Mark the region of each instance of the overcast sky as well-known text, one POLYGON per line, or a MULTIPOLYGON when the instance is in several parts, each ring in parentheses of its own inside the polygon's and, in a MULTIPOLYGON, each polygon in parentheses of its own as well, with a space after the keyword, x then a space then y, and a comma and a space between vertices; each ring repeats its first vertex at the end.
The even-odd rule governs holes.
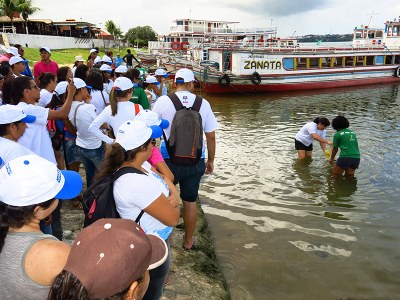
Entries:
POLYGON ((33 5, 40 8, 40 11, 31 16, 31 18, 45 18, 60 21, 70 18, 90 22, 102 27, 107 20, 112 20, 119 25, 124 33, 132 27, 149 25, 159 34, 167 33, 174 19, 181 18, 203 19, 218 21, 240 21, 239 27, 266 27, 272 25, 278 27, 278 35, 284 37, 311 34, 352 33, 353 28, 362 24, 367 25, 373 13, 372 20, 370 26, 375 25, 382 27, 385 21, 400 17, 400 0, 394 0, 258 0, 193 0, 189 1, 163 0, 114 0, 110 1, 86 0, 51 1, 47 0, 33 0, 33 5))

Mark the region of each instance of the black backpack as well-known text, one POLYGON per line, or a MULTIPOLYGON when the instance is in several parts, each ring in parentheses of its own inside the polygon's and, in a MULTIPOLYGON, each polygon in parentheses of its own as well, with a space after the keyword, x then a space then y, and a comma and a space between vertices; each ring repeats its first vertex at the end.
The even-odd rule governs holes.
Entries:
POLYGON ((197 95, 192 107, 188 108, 183 105, 175 93, 171 93, 167 95, 173 103, 176 110, 174 117, 171 124, 171 131, 170 138, 167 140, 164 132, 164 138, 166 146, 171 162, 180 165, 196 165, 199 161, 202 155, 203 137, 202 119, 199 112, 203 99, 197 95))
MULTIPOLYGON (((146 175, 144 172, 132 167, 124 167, 113 173, 97 181, 93 182, 91 186, 83 193, 83 208, 85 216, 84 223, 84 227, 86 227, 98 220, 102 218, 121 218, 116 208, 115 201, 113 194, 113 183, 121 176, 128 173, 134 173, 146 175)), ((144 212, 143 209, 134 222, 138 223, 144 212)))

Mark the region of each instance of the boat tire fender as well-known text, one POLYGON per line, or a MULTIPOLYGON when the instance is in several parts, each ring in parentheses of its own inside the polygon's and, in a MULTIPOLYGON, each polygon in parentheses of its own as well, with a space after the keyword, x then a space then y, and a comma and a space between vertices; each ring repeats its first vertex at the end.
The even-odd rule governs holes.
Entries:
POLYGON ((395 69, 395 75, 394 73, 395 77, 400 77, 400 66, 395 69))
POLYGON ((227 74, 223 74, 225 75, 220 76, 218 80, 218 84, 222 87, 228 87, 230 84, 230 79, 228 75, 227 74))
POLYGON ((179 42, 172 42, 171 45, 171 49, 174 50, 181 50, 181 43, 179 42))
POLYGON ((261 77, 259 73, 258 72, 254 72, 251 76, 250 78, 252 83, 256 85, 259 85, 261 82, 261 77))

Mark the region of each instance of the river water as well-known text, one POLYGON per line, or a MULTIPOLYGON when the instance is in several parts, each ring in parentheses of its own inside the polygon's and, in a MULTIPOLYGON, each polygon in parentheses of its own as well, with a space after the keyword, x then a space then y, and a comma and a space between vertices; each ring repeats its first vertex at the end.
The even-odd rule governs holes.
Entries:
MULTIPOLYGON (((400 293, 400 146, 400 85, 380 85, 376 86, 269 95, 253 95, 249 94, 220 96, 204 95, 210 102, 219 122, 215 174, 204 177, 200 197, 216 246, 217 253, 230 289, 233 299, 400 299, 400 293), (299 162, 294 147, 294 135, 307 122, 318 116, 325 116, 330 119, 339 114, 343 114, 350 120, 350 128, 357 133, 361 155, 361 163, 354 180, 332 180, 331 175, 332 167, 327 161, 318 144, 314 143, 313 159, 308 162, 299 162)), ((332 139, 334 132, 330 126, 326 137, 332 139)))

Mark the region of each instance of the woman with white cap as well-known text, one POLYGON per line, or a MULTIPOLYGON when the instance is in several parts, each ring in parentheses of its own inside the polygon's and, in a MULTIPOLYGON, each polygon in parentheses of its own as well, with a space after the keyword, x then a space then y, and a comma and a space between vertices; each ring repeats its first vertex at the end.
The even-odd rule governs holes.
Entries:
POLYGON ((104 91, 109 94, 110 94, 112 89, 114 85, 114 83, 111 78, 113 77, 113 71, 111 67, 107 64, 102 64, 99 69, 101 72, 103 77, 104 91))
POLYGON ((48 105, 52 98, 54 90, 57 84, 56 78, 55 74, 48 72, 44 72, 46 73, 41 73, 41 74, 38 79, 40 83, 39 82, 40 94, 40 98, 38 104, 40 106, 45 107, 48 105))
POLYGON ((105 123, 112 127, 113 133, 115 137, 119 127, 127 120, 133 120, 142 108, 142 107, 129 101, 131 99, 133 91, 133 84, 127 77, 120 77, 115 80, 113 89, 110 94, 110 105, 105 108, 93 122, 88 129, 101 140, 108 144, 112 144, 115 140, 103 133, 100 129, 103 125, 105 123))
MULTIPOLYGON (((125 122, 120 126, 117 134, 115 143, 112 145, 111 150, 106 156, 103 162, 97 177, 99 180, 123 167, 134 167, 145 174, 129 173, 125 174, 118 178, 114 183, 113 191, 117 210, 121 218, 135 220, 142 211, 144 212, 140 220, 140 225, 147 234, 151 233, 156 234, 163 238, 169 246, 168 238, 172 231, 173 227, 177 225, 180 213, 178 205, 179 201, 176 190, 172 182, 165 178, 163 178, 153 169, 147 161, 150 157, 154 146, 151 142, 153 138, 159 138, 162 134, 162 129, 158 126, 154 126, 148 127, 144 122, 137 120, 130 120, 125 122)), ((150 284, 144 299, 158 299, 161 297, 166 278, 168 274, 170 263, 170 254, 168 258, 160 267, 150 271, 150 284)))
POLYGON ((78 173, 71 171, 61 171, 52 163, 36 155, 29 155, 16 158, 7 163, 0 171, 0 287, 2 299, 45 299, 54 279, 61 271, 66 263, 70 248, 68 244, 58 241, 54 236, 43 234, 40 230, 39 222, 49 217, 56 207, 60 200, 73 198, 80 193, 82 186, 82 179, 78 173))
POLYGON ((158 97, 156 93, 156 90, 160 89, 158 87, 160 84, 156 78, 157 77, 151 76, 147 76, 143 86, 145 88, 145 92, 147 96, 152 109, 158 97))
POLYGON ((90 51, 90 53, 87 60, 87 65, 89 68, 90 69, 94 66, 95 62, 94 62, 98 55, 98 50, 94 48, 93 47, 90 51))
POLYGON ((70 253, 66 264, 62 272, 56 277, 50 291, 48 300, 92 299, 141 300, 147 290, 149 282, 149 271, 164 263, 168 256, 168 248, 164 241, 156 235, 146 235, 143 231, 134 221, 126 219, 100 219, 88 227, 84 228, 77 236, 71 247, 70 253))

